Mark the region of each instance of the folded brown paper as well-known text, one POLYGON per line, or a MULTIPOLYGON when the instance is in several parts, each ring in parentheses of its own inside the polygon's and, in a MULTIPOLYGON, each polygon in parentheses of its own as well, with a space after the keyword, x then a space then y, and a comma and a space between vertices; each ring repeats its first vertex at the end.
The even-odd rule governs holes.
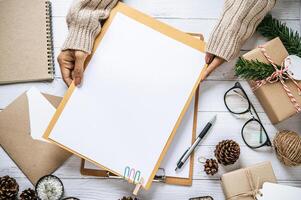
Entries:
MULTIPOLYGON (((56 145, 38 140, 32 139, 30 132, 30 122, 28 106, 28 101, 26 93, 24 93, 8 106, 0 114, 0 145, 32 183, 35 185, 39 178, 45 175, 53 173, 71 154, 56 145)), ((62 98, 49 95, 44 95, 51 104, 56 108, 59 104, 62 98)))
POLYGON ((253 194, 254 196, 258 190, 262 188, 263 183, 266 182, 276 183, 276 179, 270 162, 265 162, 245 168, 234 171, 224 174, 221 178, 222 186, 225 196, 226 200, 254 200, 253 194))
MULTIPOLYGON (((260 87, 254 91, 254 93, 260 102, 262 106, 272 123, 275 124, 280 122, 296 114, 296 109, 291 102, 284 89, 280 81, 275 83, 268 83, 260 87)), ((288 55, 287 51, 279 38, 276 38, 263 45, 265 48, 267 53, 272 59, 276 64, 281 65, 284 60, 288 55)), ((259 48, 257 48, 243 55, 243 58, 250 60, 257 60, 265 63, 269 63, 259 48)), ((297 87, 293 83, 293 82, 289 80, 285 80, 285 82, 291 91, 298 103, 301 104, 301 97, 298 93, 297 87)), ((250 82, 250 85, 253 86, 253 83, 250 82)))

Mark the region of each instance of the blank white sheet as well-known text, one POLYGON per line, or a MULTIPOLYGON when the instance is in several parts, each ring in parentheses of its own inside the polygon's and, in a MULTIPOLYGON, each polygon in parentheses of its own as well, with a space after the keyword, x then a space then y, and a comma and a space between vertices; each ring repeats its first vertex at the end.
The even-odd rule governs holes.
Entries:
POLYGON ((49 136, 53 140, 122 176, 126 166, 140 171, 144 181, 142 186, 147 189, 146 184, 152 179, 151 175, 181 112, 199 76, 204 63, 204 53, 160 33, 132 19, 121 13, 117 13, 91 60, 85 72, 82 86, 75 89, 49 136))
POLYGON ((42 137, 52 117, 55 112, 55 108, 53 106, 40 92, 37 88, 33 87, 26 92, 26 93, 28 101, 28 106, 30 121, 30 132, 33 139, 40 140, 45 142, 49 142, 43 138, 42 137))
MULTIPOLYGON (((193 100, 190 105, 183 119, 169 148, 166 155, 163 160, 160 166, 160 168, 164 168, 165 172, 165 175, 170 177, 185 178, 189 178, 190 166, 190 159, 188 159, 186 163, 184 165, 180 170, 175 171, 176 165, 176 164, 187 148, 191 146, 192 142, 192 136, 193 132, 194 110, 194 105, 195 101, 193 100)), ((98 170, 102 168, 100 168, 92 163, 88 161, 85 161, 84 166, 85 169, 91 169, 98 170)))
POLYGON ((160 166, 160 167, 165 169, 166 176, 184 178, 189 178, 190 166, 190 159, 187 160, 187 161, 180 170, 175 171, 176 165, 179 159, 187 149, 191 146, 192 142, 193 127, 194 115, 194 100, 193 100, 182 121, 170 146, 165 157, 164 158, 160 166))

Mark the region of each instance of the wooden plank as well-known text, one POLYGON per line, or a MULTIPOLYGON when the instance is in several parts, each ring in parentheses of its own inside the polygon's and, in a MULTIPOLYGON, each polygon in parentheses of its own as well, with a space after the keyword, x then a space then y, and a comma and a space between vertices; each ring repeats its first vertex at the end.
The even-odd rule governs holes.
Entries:
MULTIPOLYGON (((179 0, 154 0, 150 1, 144 0, 124 0, 125 3, 133 7, 150 15, 155 16, 161 18, 168 18, 199 19, 216 19, 219 17, 222 10, 224 1, 216 0, 211 0, 209 4, 207 0, 187 0, 183 1, 179 0)), ((300 0, 284 0, 278 1, 272 13, 275 17, 282 19, 299 19, 300 13, 299 15, 300 0)), ((53 16, 66 16, 69 8, 73 0, 51 0, 53 4, 53 16)))
MULTIPOLYGON (((217 20, 210 20, 204 19, 206 20, 184 19, 159 19, 185 32, 195 32, 204 34, 206 40, 209 38, 210 32, 216 21, 217 20)), ((59 66, 56 59, 60 51, 60 47, 63 43, 67 34, 67 27, 64 18, 60 17, 55 17, 53 21, 54 23, 54 47, 55 63, 56 77, 61 77, 59 66)), ((236 59, 235 59, 230 62, 224 64, 215 71, 208 79, 211 80, 238 80, 234 77, 233 66, 235 65, 236 59)), ((260 44, 266 43, 267 39, 263 37, 256 33, 251 39, 246 42, 246 43, 242 48, 240 55, 245 53, 245 52, 254 48, 260 44)), ((299 30, 300 28, 298 20, 287 20, 283 22, 287 23, 287 25, 295 30, 299 30)))
MULTIPOLYGON (((209 81, 204 81, 200 88, 199 109, 199 111, 214 112, 225 112, 229 111, 225 108, 223 97, 224 99, 224 93, 229 89, 234 86, 235 81, 215 81, 207 80, 209 81)), ((250 100, 254 106, 258 113, 259 112, 264 112, 264 111, 256 97, 253 93, 249 85, 246 81, 239 81, 246 92, 250 100)), ((241 105, 236 105, 239 106, 241 105)))
MULTIPOLYGON (((225 81, 205 80, 200 89, 199 111, 206 112, 228 112, 224 104, 223 97, 224 93, 230 88, 234 85, 235 81, 225 81)), ((13 100, 18 96, 33 86, 37 87, 39 89, 43 92, 59 96, 63 96, 67 88, 65 84, 61 78, 57 78, 52 82, 48 82, 28 83, 20 84, 4 85, 0 87, 0 109, 4 108, 13 100)), ((257 99, 254 95, 246 81, 240 81, 242 85, 247 93, 251 101, 254 105, 257 111, 260 113, 264 112, 260 104, 257 99)))
POLYGON ((52 15, 55 16, 61 16, 65 17, 67 14, 69 9, 73 2, 73 0, 50 0, 52 4, 52 15))
MULTIPOLYGON (((177 28, 185 32, 193 32, 200 33, 204 34, 205 42, 210 37, 210 32, 217 20, 199 19, 160 19, 160 20, 177 28)), ((53 21, 54 29, 54 42, 55 68, 57 77, 61 77, 60 69, 56 59, 60 51, 60 47, 63 43, 67 35, 67 27, 64 18, 60 17, 54 17, 53 21)), ((234 77, 233 67, 236 61, 235 59, 229 63, 224 64, 209 77, 209 80, 236 80, 236 77, 234 77)), ((256 47, 260 44, 266 43, 267 39, 260 35, 256 33, 252 38, 247 41, 245 45, 243 45, 240 55, 256 47)), ((285 23, 294 30, 300 30, 300 23, 296 20, 284 20, 283 22, 285 23)))
MULTIPOLYGON (((80 179, 76 178, 74 179, 62 179, 65 189, 65 197, 69 196, 73 196, 78 198, 82 200, 114 200, 122 198, 124 196, 131 196, 132 186, 123 181, 119 180, 80 179)), ((177 200, 186 200, 192 197, 211 195, 214 199, 219 200, 224 199, 224 197, 221 186, 219 181, 195 180, 193 182, 193 186, 189 187, 177 186, 166 185, 158 183, 153 184, 152 188, 148 191, 143 191, 138 195, 139 199, 154 200, 170 199, 177 200)), ((28 180, 24 178, 18 178, 16 179, 20 186, 20 192, 32 186, 28 180)), ((301 181, 286 182, 288 181, 281 181, 280 184, 288 185, 297 187, 301 186, 301 181)))
MULTIPOLYGON (((231 134, 220 132, 213 132, 209 134, 215 138, 213 145, 204 145, 208 141, 203 141, 201 146, 197 147, 195 154, 194 171, 193 180, 218 180, 221 175, 227 172, 244 167, 248 166, 265 161, 271 161, 274 169, 275 174, 278 180, 291 180, 289 181, 300 180, 301 182, 301 166, 295 167, 287 167, 280 163, 276 157, 275 153, 273 149, 269 147, 265 147, 258 150, 253 150, 247 147, 243 144, 241 144, 241 154, 240 159, 233 165, 228 166, 224 166, 220 165, 218 174, 211 176, 206 175, 203 169, 203 164, 198 162, 198 157, 214 158, 214 154, 215 146, 218 142, 224 139, 237 139, 231 137, 231 134)), ((89 176, 82 176, 79 171, 80 165, 80 160, 77 156, 73 156, 61 167, 53 174, 63 178, 92 178, 89 176)), ((14 163, 5 153, 1 148, 0 150, 0 156, 2 161, 4 161, 0 163, 0 174, 9 174, 14 177, 24 177, 24 176, 17 166, 14 163)), ((235 140, 241 142, 241 138, 235 140)), ((240 137, 240 133, 236 133, 240 137)))
MULTIPOLYGON (((215 146, 200 146, 196 151, 195 156, 196 154, 196 162, 194 166, 194 179, 219 179, 222 174, 241 168, 252 165, 262 162, 267 161, 271 161, 277 180, 301 180, 301 166, 297 167, 287 167, 280 163, 280 162, 276 157, 274 150, 270 147, 262 148, 258 150, 253 150, 245 146, 241 146, 241 154, 239 159, 236 163, 232 165, 226 166, 219 165, 219 172, 214 176, 207 176, 203 170, 203 164, 197 163, 198 157, 202 156, 208 158, 214 158, 214 154, 215 146)), ((222 139, 233 139, 225 133, 221 132, 222 133, 215 133, 223 135, 222 139)), ((216 140, 216 144, 217 143, 222 140, 216 140)))
POLYGON ((52 82, 44 82, 26 83, 16 84, 4 85, 0 86, 0 100, 1 98, 0 104, 0 108, 3 109, 11 102, 17 97, 32 87, 36 87, 42 92, 44 92, 50 94, 59 96, 63 96, 67 88, 65 84, 62 79, 59 78, 55 78, 52 82))
MULTIPOLYGON (((206 42, 209 38, 210 34, 217 21, 216 19, 158 19, 185 32, 191 32, 202 33, 204 36, 206 42)), ((62 45, 66 37, 68 32, 66 23, 64 17, 54 17, 53 20, 53 27, 54 47, 59 49, 62 45)), ((249 41, 242 48, 242 49, 247 50, 253 49, 255 47, 267 41, 266 40, 265 38, 261 37, 257 34, 249 41)), ((280 20, 285 23, 291 28, 296 31, 300 31, 300 25, 299 20, 280 20)))
MULTIPOLYGON (((133 186, 124 181, 120 180, 112 180, 88 179, 82 179, 76 178, 74 179, 62 179, 65 189, 65 197, 69 196, 73 196, 78 198, 82 200, 115 200, 122 198, 124 196, 131 196, 131 192, 129 192, 133 190, 133 186)), ((210 195, 214 197, 214 199, 224 199, 221 187, 219 181, 197 180, 199 181, 194 181, 192 187, 174 186, 157 183, 153 184, 152 188, 148 191, 141 191, 139 195, 139 199, 143 199, 162 200, 162 196, 165 199, 170 199, 181 200, 202 195, 210 195)), ((20 186, 20 191, 32 186, 28 180, 24 178, 18 178, 16 179, 20 186)), ((295 185, 299 185, 298 181, 295 185)))
MULTIPOLYGON (((224 93, 229 89, 234 86, 235 81, 204 81, 200 88, 199 109, 199 111, 216 112, 223 111, 227 111, 226 106, 225 108, 223 97, 224 99, 224 93)), ((263 112, 263 110, 259 103, 257 99, 252 92, 250 87, 246 81, 241 81, 242 85, 249 97, 251 102, 253 103, 258 112, 263 112)), ((239 106, 241 105, 236 105, 239 106)))
MULTIPOLYGON (((223 111, 227 111, 224 105, 223 98, 225 91, 234 85, 235 81, 205 81, 202 85, 200 91, 200 98, 199 111, 216 112, 223 111)), ((60 96, 64 94, 66 87, 62 79, 56 78, 53 82, 31 83, 20 84, 4 85, 0 87, 0 108, 4 108, 14 99, 19 95, 24 92, 28 89, 33 86, 37 87, 43 92, 60 96)), ((260 113, 263 111, 258 102, 247 83, 243 81, 242 83, 251 100, 260 113)))

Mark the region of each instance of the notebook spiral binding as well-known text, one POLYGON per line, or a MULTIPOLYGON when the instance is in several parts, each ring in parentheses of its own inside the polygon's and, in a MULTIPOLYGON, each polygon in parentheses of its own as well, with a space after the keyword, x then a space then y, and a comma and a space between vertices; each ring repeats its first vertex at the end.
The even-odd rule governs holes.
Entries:
POLYGON ((48 74, 51 74, 53 79, 55 74, 54 59, 53 43, 53 39, 52 22, 52 9, 50 0, 45 2, 46 16, 46 26, 47 44, 47 51, 48 69, 48 74))

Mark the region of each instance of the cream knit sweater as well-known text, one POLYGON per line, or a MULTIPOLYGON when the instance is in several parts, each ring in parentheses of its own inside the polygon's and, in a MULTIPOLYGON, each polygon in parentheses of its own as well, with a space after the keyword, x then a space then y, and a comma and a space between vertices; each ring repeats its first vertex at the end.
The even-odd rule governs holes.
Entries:
MULTIPOLYGON (((237 56, 242 45, 254 32, 257 26, 266 14, 274 7, 276 0, 225 0, 224 8, 221 17, 212 32, 207 45, 207 51, 228 61, 237 56)), ((94 40, 101 28, 100 21, 105 20, 108 16, 110 11, 116 4, 119 0, 77 0, 71 7, 67 16, 67 21, 69 33, 61 50, 71 49, 80 50, 90 53, 92 49, 94 40)))

